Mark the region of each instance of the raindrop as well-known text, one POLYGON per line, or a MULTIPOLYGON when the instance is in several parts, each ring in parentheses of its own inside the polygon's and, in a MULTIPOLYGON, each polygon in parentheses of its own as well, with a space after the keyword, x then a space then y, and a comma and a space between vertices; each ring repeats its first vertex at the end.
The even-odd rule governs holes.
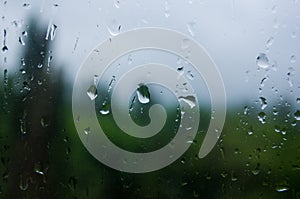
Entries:
POLYGON ((42 117, 40 121, 42 127, 45 128, 49 126, 50 125, 48 120, 46 118, 42 117))
POLYGON ((294 114, 294 118, 298 121, 300 121, 300 110, 297 110, 294 114))
POLYGON ((260 85, 262 88, 264 86, 264 82, 268 80, 270 78, 267 76, 265 77, 261 80, 260 85))
POLYGON ((250 108, 249 110, 248 106, 245 106, 244 109, 244 113, 243 111, 244 115, 248 115, 250 108))
POLYGON ((297 98, 296 101, 297 104, 300 103, 300 98, 297 98))
POLYGON ((278 115, 279 112, 278 111, 276 107, 274 105, 273 108, 273 115, 278 115))
POLYGON ((92 100, 95 100, 97 98, 98 94, 97 93, 97 89, 95 85, 91 85, 87 91, 87 93, 88 97, 92 100))
POLYGON ((291 55, 290 60, 291 63, 295 63, 296 61, 296 56, 295 55, 291 55))
POLYGON ((259 53, 259 54, 256 59, 256 64, 261 68, 265 69, 269 67, 270 66, 268 57, 267 57, 265 53, 259 53))
POLYGON ((94 85, 97 85, 99 80, 99 76, 95 74, 94 77, 94 85))
POLYGON ((195 79, 194 78, 194 76, 191 71, 188 71, 187 73, 187 77, 191 80, 195 79))
POLYGON ((267 102, 266 98, 262 97, 259 98, 259 99, 261 103, 261 109, 264 110, 267 106, 267 102))
POLYGON ((37 163, 36 165, 35 163, 34 170, 37 174, 44 175, 45 173, 43 170, 43 165, 41 163, 37 163))
POLYGON ((277 187, 276 190, 278 192, 284 192, 289 190, 289 188, 284 186, 279 186, 281 187, 277 187))
POLYGON ((22 37, 20 36, 18 39, 19 43, 24 46, 25 46, 25 42, 24 42, 22 37))
POLYGON ((119 34, 121 29, 121 26, 115 19, 111 21, 107 27, 108 30, 111 36, 115 36, 119 34))
POLYGON ((140 84, 136 91, 138 98, 139 102, 143 104, 146 104, 150 102, 150 95, 149 90, 147 86, 143 84, 140 84))
POLYGON ((181 66, 177 68, 178 73, 181 75, 184 73, 184 68, 185 67, 181 66))
POLYGON ((255 174, 255 176, 259 174, 260 172, 260 170, 259 169, 255 169, 251 171, 254 176, 255 174))
POLYGON ((24 111, 22 116, 23 117, 19 119, 20 123, 20 130, 23 135, 25 135, 27 132, 26 123, 26 119, 27 113, 28 112, 24 111))
POLYGON ((85 127, 84 132, 86 135, 90 134, 91 130, 89 126, 88 128, 86 128, 85 127))
POLYGON ((79 38, 78 36, 75 41, 75 42, 73 49, 73 53, 76 49, 78 44, 79 38))
POLYGON ((266 120, 265 121, 266 117, 266 114, 264 112, 260 112, 258 115, 258 120, 263 124, 265 124, 266 120))
POLYGON ((178 98, 180 102, 181 101, 182 101, 189 105, 191 109, 196 106, 196 101, 195 97, 190 95, 191 96, 181 96, 178 98))
POLYGON ((132 56, 131 54, 128 55, 128 59, 127 62, 128 60, 128 65, 132 64, 133 61, 132 56))
POLYGON ((118 0, 114 0, 114 4, 116 8, 120 8, 120 1, 118 0))
POLYGON ((21 177, 20 175, 20 180, 19 187, 21 191, 26 191, 28 188, 29 187, 28 180, 24 180, 22 175, 21 177))
POLYGON ((106 103, 106 100, 102 105, 102 107, 100 111, 99 111, 101 115, 108 115, 110 112, 110 107, 108 103, 106 103))
POLYGON ((9 49, 8 48, 5 44, 2 49, 3 52, 5 52, 9 49))
POLYGON ((168 1, 165 1, 165 16, 167 19, 170 15, 170 14, 169 10, 170 12, 169 3, 168 1))
POLYGON ((279 133, 281 131, 279 126, 277 125, 275 125, 274 128, 275 132, 279 133))
POLYGON ((266 45, 268 47, 269 47, 273 44, 274 40, 274 39, 275 38, 271 37, 267 40, 266 45))
POLYGON ((183 39, 181 44, 181 48, 182 50, 187 49, 190 45, 190 40, 188 39, 183 39))
POLYGON ((42 62, 41 64, 40 62, 37 66, 37 68, 41 69, 43 66, 42 62))
POLYGON ((193 38, 195 35, 194 31, 195 25, 196 24, 195 21, 193 21, 188 23, 187 22, 187 27, 188 31, 193 38))
POLYGON ((272 8, 272 12, 274 15, 277 11, 277 6, 275 4, 272 8))
POLYGON ((296 37, 296 32, 295 31, 291 33, 291 36, 294 40, 296 37))
POLYGON ((110 111, 108 109, 104 110, 105 109, 99 111, 102 115, 106 115, 109 114, 110 111))
POLYGON ((54 39, 56 35, 57 25, 53 24, 52 23, 50 30, 50 39, 53 40, 54 39))
POLYGON ((22 6, 27 9, 30 9, 31 5, 28 3, 23 3, 23 5, 22 6))

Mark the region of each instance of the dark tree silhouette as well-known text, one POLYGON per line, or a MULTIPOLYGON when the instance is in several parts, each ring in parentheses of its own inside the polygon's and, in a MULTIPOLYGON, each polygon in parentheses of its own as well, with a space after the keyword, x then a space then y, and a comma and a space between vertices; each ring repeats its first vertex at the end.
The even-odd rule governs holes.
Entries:
POLYGON ((47 172, 49 165, 48 159, 49 153, 50 141, 57 131, 57 114, 61 92, 60 87, 62 84, 60 76, 54 72, 54 68, 51 64, 52 54, 50 50, 50 45, 51 41, 45 39, 46 29, 38 26, 35 20, 30 20, 25 47, 23 55, 21 59, 21 64, 19 73, 16 79, 14 79, 17 96, 14 101, 14 118, 11 125, 15 126, 13 133, 17 134, 15 142, 12 148, 13 154, 10 167, 8 181, 10 189, 9 194, 11 198, 47 198, 51 195, 46 187, 48 182, 47 179, 47 172))

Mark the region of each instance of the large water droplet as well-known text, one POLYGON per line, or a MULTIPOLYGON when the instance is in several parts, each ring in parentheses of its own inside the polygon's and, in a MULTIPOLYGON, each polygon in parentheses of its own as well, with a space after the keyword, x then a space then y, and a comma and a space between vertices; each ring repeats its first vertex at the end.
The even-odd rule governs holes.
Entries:
POLYGON ((97 98, 98 94, 97 93, 97 89, 95 85, 91 85, 87 91, 87 93, 88 97, 92 100, 95 100, 97 98))
POLYGON ((267 106, 267 102, 266 98, 262 97, 259 98, 259 99, 261 103, 261 109, 264 110, 267 106))
POLYGON ((178 98, 180 102, 181 101, 182 101, 189 105, 191 109, 196 106, 196 100, 194 96, 181 96, 178 98))
POLYGON ((259 53, 259 54, 256 59, 256 64, 261 68, 265 69, 269 67, 270 66, 268 57, 267 57, 265 53, 259 53))
POLYGON ((150 95, 149 90, 147 86, 143 84, 140 84, 136 91, 138 98, 139 102, 143 104, 146 104, 150 102, 150 95))

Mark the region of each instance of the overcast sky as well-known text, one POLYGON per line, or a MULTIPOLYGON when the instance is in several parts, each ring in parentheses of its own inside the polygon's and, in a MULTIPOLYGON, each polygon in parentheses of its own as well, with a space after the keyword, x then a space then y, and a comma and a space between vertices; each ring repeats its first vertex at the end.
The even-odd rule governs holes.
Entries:
POLYGON ((58 26, 53 41, 53 61, 65 68, 71 81, 74 79, 76 72, 89 53, 99 44, 118 32, 118 28, 121 24, 120 32, 142 27, 162 27, 178 31, 191 37, 204 46, 220 70, 225 84, 227 95, 229 101, 239 101, 243 98, 254 100, 263 95, 269 98, 282 94, 293 100, 300 96, 300 4, 297 0, 275 1, 246 0, 242 1, 230 0, 219 1, 213 0, 178 0, 172 1, 120 0, 116 1, 108 0, 92 0, 78 1, 66 0, 62 1, 31 0, 27 1, 0 1, 0 14, 2 18, 0 22, 0 35, 1 49, 4 40, 3 29, 7 30, 6 44, 10 49, 6 52, 0 52, 0 71, 8 67, 17 66, 20 62, 19 54, 23 47, 17 39, 26 28, 28 16, 35 16, 40 23, 58 26), (263 52, 268 58, 270 66, 266 69, 256 70, 260 67, 256 63, 256 57, 263 52), (265 76, 263 91, 259 93, 260 82, 265 76), (7 64, 3 63, 4 57, 7 57, 7 64), (290 71, 292 75, 291 78, 286 74, 290 71), (279 89, 279 94, 276 94, 275 89, 279 89))

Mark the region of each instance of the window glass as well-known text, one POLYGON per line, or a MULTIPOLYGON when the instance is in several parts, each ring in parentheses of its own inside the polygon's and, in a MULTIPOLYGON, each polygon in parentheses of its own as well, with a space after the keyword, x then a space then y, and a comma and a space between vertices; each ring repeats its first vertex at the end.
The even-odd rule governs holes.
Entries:
POLYGON ((50 1, 46 0, 10 1, 1 0, 0 8, 0 198, 191 198, 300 198, 300 61, 300 4, 298 0, 280 1, 211 1, 201 0, 169 1, 118 0, 106 1, 50 1))

